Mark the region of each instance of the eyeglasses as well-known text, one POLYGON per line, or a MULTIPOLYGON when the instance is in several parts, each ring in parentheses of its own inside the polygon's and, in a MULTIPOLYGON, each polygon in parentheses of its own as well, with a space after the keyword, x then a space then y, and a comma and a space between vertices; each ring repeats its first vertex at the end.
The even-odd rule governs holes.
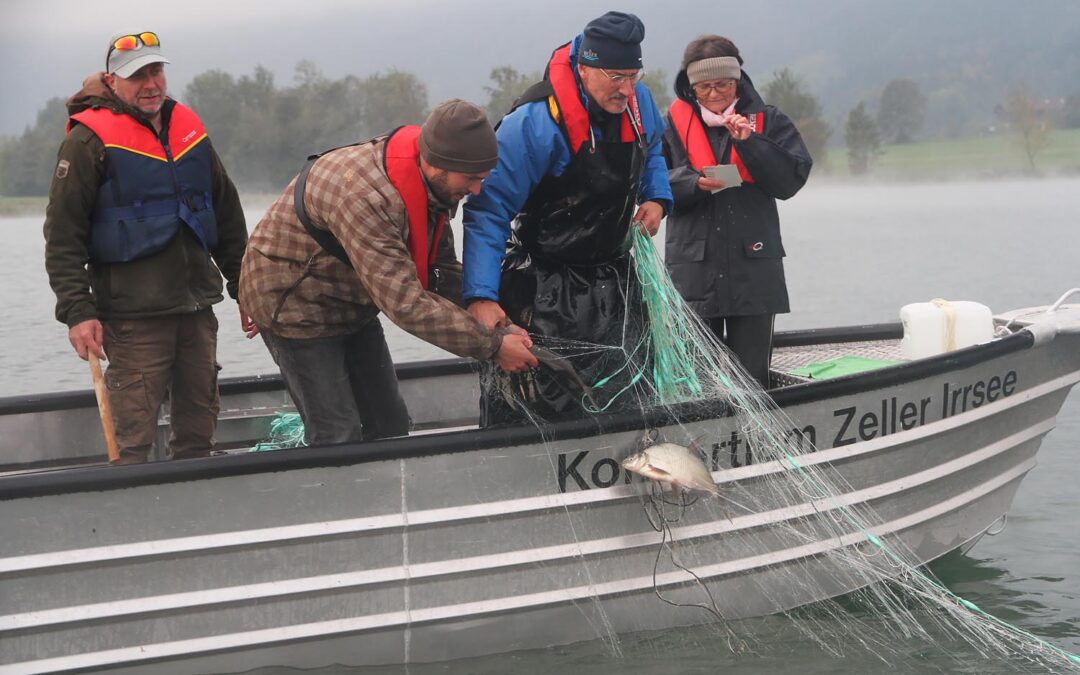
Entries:
POLYGON ((735 79, 727 79, 714 82, 704 82, 693 85, 694 92, 699 96, 707 96, 710 92, 721 93, 734 89, 737 83, 735 79))
POLYGON ((615 73, 613 74, 602 68, 598 68, 609 80, 613 85, 618 86, 622 85, 625 82, 631 82, 635 84, 641 81, 645 74, 644 69, 638 69, 633 74, 615 73))
POLYGON ((118 38, 111 45, 106 58, 106 69, 108 72, 108 61, 113 51, 126 51, 137 50, 144 46, 149 47, 160 46, 160 41, 156 33, 150 32, 141 32, 143 33, 125 35, 118 38))

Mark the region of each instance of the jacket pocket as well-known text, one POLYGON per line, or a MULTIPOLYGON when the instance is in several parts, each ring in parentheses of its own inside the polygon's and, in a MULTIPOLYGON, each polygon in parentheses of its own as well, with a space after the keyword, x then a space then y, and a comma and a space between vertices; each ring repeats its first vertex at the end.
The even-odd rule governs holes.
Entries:
POLYGON ((462 296, 463 292, 463 279, 461 267, 456 265, 448 265, 436 263, 431 269, 430 273, 429 290, 458 305, 464 307, 462 296))
POLYGON ((666 243, 665 260, 670 264, 677 264, 684 263, 701 262, 705 260, 706 248, 706 239, 699 239, 697 240, 688 240, 670 241, 666 243))
POLYGON ((708 292, 711 281, 711 275, 706 272, 706 239, 668 242, 665 254, 665 263, 673 283, 683 298, 689 301, 702 300, 708 292))
POLYGON ((142 373, 138 371, 110 366, 107 370, 104 377, 115 424, 116 435, 121 444, 137 446, 146 445, 154 441, 154 431, 156 427, 156 410, 151 411, 145 381, 142 373))

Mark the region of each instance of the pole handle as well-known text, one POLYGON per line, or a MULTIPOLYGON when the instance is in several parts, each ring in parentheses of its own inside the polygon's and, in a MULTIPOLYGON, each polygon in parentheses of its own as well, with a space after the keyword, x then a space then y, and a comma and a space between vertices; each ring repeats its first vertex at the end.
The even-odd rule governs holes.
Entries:
POLYGON ((110 463, 119 460, 119 450, 117 444, 114 423, 106 387, 100 362, 97 356, 88 349, 88 359, 103 432, 105 440, 110 463))

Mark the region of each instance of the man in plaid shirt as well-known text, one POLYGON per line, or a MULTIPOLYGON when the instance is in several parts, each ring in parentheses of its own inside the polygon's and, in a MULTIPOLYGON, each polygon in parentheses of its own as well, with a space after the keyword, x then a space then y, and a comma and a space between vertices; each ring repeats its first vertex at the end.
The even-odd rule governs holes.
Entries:
POLYGON ((447 221, 463 196, 479 194, 482 182, 497 161, 497 142, 482 108, 455 98, 436 107, 422 127, 404 126, 388 135, 329 151, 311 161, 266 213, 250 237, 241 272, 240 301, 249 337, 261 334, 304 421, 308 445, 356 441, 406 434, 409 422, 378 316, 380 310, 402 329, 457 355, 494 361, 507 372, 518 372, 537 365, 528 336, 520 329, 492 332, 460 308, 460 267, 447 221))

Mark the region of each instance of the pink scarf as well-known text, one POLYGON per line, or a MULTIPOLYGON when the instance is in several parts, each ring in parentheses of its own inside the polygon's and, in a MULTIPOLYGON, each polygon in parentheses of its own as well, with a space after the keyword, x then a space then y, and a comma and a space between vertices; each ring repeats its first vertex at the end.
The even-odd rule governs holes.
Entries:
POLYGON ((698 103, 702 118, 708 127, 718 127, 723 126, 726 122, 734 113, 736 98, 721 115, 712 112, 702 105, 698 103))

